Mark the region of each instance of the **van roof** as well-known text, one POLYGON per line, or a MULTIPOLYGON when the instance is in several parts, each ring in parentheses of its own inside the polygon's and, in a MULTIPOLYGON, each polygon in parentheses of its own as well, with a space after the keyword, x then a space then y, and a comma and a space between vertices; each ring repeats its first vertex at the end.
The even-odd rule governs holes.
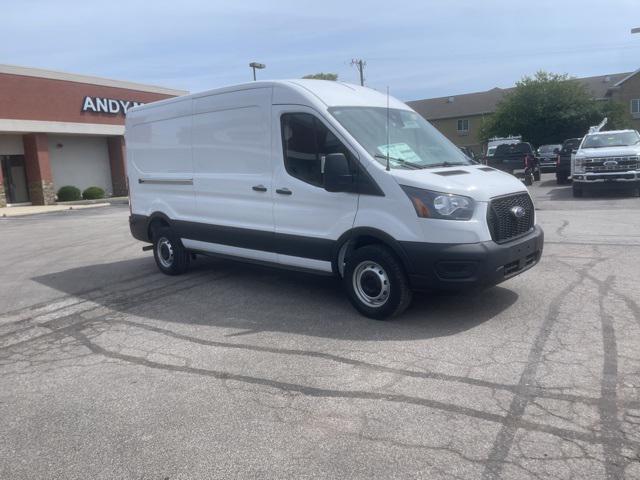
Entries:
MULTIPOLYGON (((307 79, 292 79, 290 80, 279 80, 257 81, 214 89, 159 101, 131 108, 128 112, 135 112, 156 106, 185 101, 185 100, 238 91, 269 87, 279 87, 305 97, 312 103, 320 102, 327 107, 338 106, 368 106, 387 107, 387 94, 371 88, 338 81, 307 79)), ((389 108, 409 109, 406 105, 393 97, 389 97, 389 108)))

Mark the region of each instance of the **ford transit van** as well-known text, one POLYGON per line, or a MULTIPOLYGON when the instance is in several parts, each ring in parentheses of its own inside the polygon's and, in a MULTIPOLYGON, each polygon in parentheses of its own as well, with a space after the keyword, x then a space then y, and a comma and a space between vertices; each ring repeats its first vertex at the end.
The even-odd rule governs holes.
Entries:
POLYGON ((130 191, 130 227, 134 238, 150 243, 159 270, 171 276, 185 272, 195 254, 215 255, 339 277, 353 306, 367 317, 382 319, 397 315, 409 305, 413 293, 480 288, 497 284, 533 267, 542 256, 543 232, 535 222, 534 205, 525 186, 512 175, 473 162, 409 106, 372 89, 339 82, 315 80, 293 80, 250 83, 156 102, 130 109, 126 119, 127 172, 130 191))

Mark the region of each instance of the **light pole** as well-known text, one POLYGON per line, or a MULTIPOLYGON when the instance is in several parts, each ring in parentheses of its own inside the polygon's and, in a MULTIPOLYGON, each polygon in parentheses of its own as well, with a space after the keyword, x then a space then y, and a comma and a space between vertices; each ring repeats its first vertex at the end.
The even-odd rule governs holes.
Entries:
POLYGON ((256 69, 262 69, 266 68, 266 65, 261 63, 256 62, 252 62, 248 65, 252 68, 253 72, 253 80, 256 81, 256 69))

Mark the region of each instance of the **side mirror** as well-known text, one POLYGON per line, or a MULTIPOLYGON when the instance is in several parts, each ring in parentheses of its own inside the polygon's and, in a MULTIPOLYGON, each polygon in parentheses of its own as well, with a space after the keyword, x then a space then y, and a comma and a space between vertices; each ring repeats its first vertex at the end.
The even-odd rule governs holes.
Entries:
POLYGON ((350 172, 348 162, 346 156, 342 153, 334 153, 324 156, 322 172, 324 175, 324 187, 327 192, 346 192, 353 191, 354 185, 354 175, 350 172))

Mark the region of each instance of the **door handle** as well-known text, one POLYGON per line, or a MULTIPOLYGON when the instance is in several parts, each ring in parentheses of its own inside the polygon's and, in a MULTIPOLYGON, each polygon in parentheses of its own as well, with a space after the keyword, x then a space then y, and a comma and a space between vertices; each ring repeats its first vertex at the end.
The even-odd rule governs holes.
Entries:
POLYGON ((279 188, 281 189, 276 189, 276 193, 284 195, 292 195, 293 192, 287 188, 279 188))
POLYGON ((252 187, 252 190, 259 192, 266 192, 267 190, 267 189, 264 185, 260 184, 252 187))

